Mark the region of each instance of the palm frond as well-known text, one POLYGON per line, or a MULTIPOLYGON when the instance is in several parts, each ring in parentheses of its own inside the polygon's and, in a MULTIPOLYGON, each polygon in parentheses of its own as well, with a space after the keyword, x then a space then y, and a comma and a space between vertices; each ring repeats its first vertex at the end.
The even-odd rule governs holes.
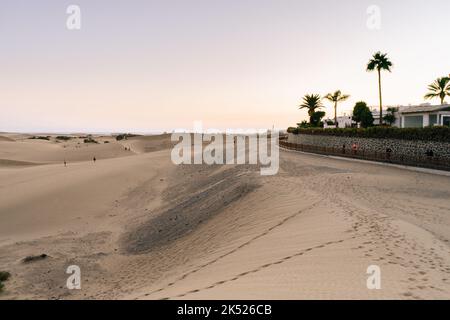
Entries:
POLYGON ((323 107, 322 102, 321 103, 322 97, 318 94, 308 94, 303 97, 302 103, 300 104, 299 109, 308 109, 308 114, 311 116, 318 108, 322 108, 323 107))
POLYGON ((381 71, 379 70, 383 70, 391 72, 391 68, 393 64, 389 59, 387 55, 388 54, 383 54, 380 52, 378 52, 373 55, 371 59, 368 63, 367 66, 367 70, 368 72, 376 70, 381 71))
POLYGON ((338 90, 333 93, 329 93, 324 96, 324 100, 325 99, 331 102, 338 102, 347 100, 350 96, 345 94, 344 96, 340 90, 338 90))
POLYGON ((437 79, 431 84, 427 87, 429 91, 424 97, 426 99, 431 99, 439 97, 441 99, 441 103, 443 103, 446 96, 450 96, 450 78, 448 77, 442 77, 437 79))
POLYGON ((428 100, 431 99, 432 99, 439 96, 439 94, 435 93, 428 93, 423 97, 428 100))
POLYGON ((350 95, 345 94, 341 96, 338 101, 345 101, 350 98, 350 95))

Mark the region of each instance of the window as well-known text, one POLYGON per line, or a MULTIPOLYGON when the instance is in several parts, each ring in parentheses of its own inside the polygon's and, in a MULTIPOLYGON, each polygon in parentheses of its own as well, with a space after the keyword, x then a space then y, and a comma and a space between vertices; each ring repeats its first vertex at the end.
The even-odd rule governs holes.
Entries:
POLYGON ((450 116, 442 116, 443 124, 445 126, 450 126, 450 116))
POLYGON ((423 127, 423 116, 405 116, 404 119, 404 127, 406 128, 423 127))
POLYGON ((438 116, 435 114, 433 114, 429 116, 429 124, 430 126, 434 126, 434 125, 438 124, 438 116))

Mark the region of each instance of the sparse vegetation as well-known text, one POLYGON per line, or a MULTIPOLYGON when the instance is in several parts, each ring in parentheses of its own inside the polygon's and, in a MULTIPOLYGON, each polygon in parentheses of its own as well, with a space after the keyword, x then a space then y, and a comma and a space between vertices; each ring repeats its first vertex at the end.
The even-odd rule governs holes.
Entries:
POLYGON ((120 134, 116 136, 116 139, 117 141, 126 140, 126 135, 124 134, 120 134))
POLYGON ((7 281, 10 277, 10 273, 5 271, 0 271, 0 281, 7 281))
POLYGON ((33 136, 27 139, 34 139, 45 140, 49 141, 50 140, 50 136, 33 136))
POLYGON ((88 137, 84 139, 84 143, 91 143, 98 144, 98 141, 97 141, 90 136, 88 136, 88 137))
POLYGON ((68 136, 57 136, 56 139, 59 140, 63 141, 67 141, 72 139, 72 137, 68 136))
POLYGON ((8 272, 4 271, 0 271, 0 293, 4 288, 4 284, 2 283, 6 281, 10 278, 11 274, 8 272))
POLYGON ((47 254, 40 254, 42 255, 29 256, 25 257, 22 261, 24 263, 29 263, 45 259, 49 257, 48 256, 47 254))
POLYGON ((129 138, 135 137, 139 135, 132 134, 126 133, 128 134, 120 134, 116 136, 116 139, 117 141, 126 140, 129 138))

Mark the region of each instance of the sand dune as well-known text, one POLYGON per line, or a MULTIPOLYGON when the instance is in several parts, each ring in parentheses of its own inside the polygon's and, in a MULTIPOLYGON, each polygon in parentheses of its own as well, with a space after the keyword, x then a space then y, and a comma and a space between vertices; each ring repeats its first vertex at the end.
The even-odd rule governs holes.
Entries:
POLYGON ((17 167, 32 166, 39 165, 39 163, 30 162, 24 161, 12 160, 4 159, 0 159, 0 167, 17 167))
POLYGON ((7 137, 4 138, 9 140, 0 140, 0 159, 5 160, 0 166, 6 165, 6 160, 27 162, 41 164, 58 163, 62 164, 65 160, 70 163, 75 162, 89 161, 96 157, 96 159, 106 159, 130 156, 139 153, 152 152, 169 148, 172 144, 166 136, 145 136, 131 138, 127 140, 117 141, 112 137, 98 136, 92 138, 99 143, 84 143, 84 137, 74 136, 72 140, 67 141, 57 140, 55 135, 50 137, 50 141, 37 139, 30 139, 30 136, 24 136, 14 135, 17 140, 7 137), (14 143, 10 142, 17 141, 14 143))
POLYGON ((170 140, 170 135, 160 135, 156 136, 143 136, 133 137, 128 139, 121 142, 121 144, 130 148, 132 152, 139 153, 154 152, 170 148, 173 144, 170 140))
POLYGON ((375 165, 282 151, 279 175, 262 177, 258 168, 246 165, 219 166, 191 165, 174 166, 170 160, 170 142, 168 136, 130 138, 124 141, 77 148, 75 142, 65 147, 53 141, 34 141, 0 142, 9 145, 0 156, 11 161, 29 161, 48 163, 38 166, 0 166, 0 269, 10 271, 13 276, 1 298, 82 299, 203 299, 207 298, 258 299, 413 299, 448 298, 450 294, 450 178, 375 165), (78 264, 82 271, 82 290, 68 290, 65 286, 67 265, 78 264), (367 290, 367 266, 376 264, 382 269, 382 290, 367 290), (25 256, 47 253, 48 258, 28 264, 20 262, 25 256), (69 155, 72 162, 65 168, 60 162, 61 155, 69 155), (91 159, 93 152, 100 160, 94 163, 91 159))
POLYGON ((0 141, 5 142, 5 141, 8 142, 14 142, 15 140, 5 136, 1 136, 0 134, 0 141))

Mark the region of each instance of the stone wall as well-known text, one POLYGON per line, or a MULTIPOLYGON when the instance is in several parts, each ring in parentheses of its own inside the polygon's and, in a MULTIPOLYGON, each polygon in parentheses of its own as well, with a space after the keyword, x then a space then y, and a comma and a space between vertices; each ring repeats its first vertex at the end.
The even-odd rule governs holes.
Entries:
POLYGON ((435 142, 427 141, 419 141, 392 139, 361 138, 357 137, 350 137, 328 136, 300 134, 297 135, 290 133, 288 137, 288 143, 294 143, 322 147, 330 147, 342 149, 345 144, 346 150, 351 150, 354 143, 358 145, 358 150, 366 152, 376 153, 384 153, 388 147, 392 150, 392 156, 419 157, 425 156, 427 150, 432 150, 435 157, 450 161, 450 143, 435 142))

